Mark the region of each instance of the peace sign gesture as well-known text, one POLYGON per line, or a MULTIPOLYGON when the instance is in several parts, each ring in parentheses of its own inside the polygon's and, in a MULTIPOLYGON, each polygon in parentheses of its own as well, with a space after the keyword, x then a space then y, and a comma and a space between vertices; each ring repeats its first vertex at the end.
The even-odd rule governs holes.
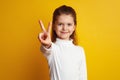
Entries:
POLYGON ((41 34, 40 32, 38 38, 39 40, 42 44, 43 45, 48 48, 50 47, 52 43, 50 42, 52 42, 51 39, 50 33, 52 25, 51 21, 48 26, 48 29, 46 30, 41 20, 39 20, 39 23, 43 32, 41 34))

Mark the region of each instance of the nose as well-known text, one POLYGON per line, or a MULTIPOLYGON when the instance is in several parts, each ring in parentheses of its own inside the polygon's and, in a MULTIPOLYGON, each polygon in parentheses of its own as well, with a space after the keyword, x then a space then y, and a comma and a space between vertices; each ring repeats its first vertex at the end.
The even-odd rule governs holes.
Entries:
POLYGON ((64 24, 62 29, 65 30, 67 29, 67 26, 65 25, 64 24))

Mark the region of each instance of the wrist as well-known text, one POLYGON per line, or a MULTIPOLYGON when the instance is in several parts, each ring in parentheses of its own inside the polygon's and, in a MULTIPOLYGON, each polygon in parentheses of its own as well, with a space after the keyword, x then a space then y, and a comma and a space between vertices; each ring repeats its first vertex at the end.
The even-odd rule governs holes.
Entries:
POLYGON ((49 49, 51 47, 52 43, 51 43, 47 45, 44 45, 45 48, 49 49))

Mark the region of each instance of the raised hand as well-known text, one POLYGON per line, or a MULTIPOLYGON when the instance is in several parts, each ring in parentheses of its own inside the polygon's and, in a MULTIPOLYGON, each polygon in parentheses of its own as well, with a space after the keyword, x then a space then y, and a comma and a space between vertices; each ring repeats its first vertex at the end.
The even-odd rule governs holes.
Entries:
POLYGON ((39 20, 39 23, 43 32, 41 34, 40 32, 38 38, 42 45, 43 45, 48 48, 50 47, 52 43, 50 33, 52 25, 51 21, 48 26, 48 29, 46 30, 41 20, 39 20))

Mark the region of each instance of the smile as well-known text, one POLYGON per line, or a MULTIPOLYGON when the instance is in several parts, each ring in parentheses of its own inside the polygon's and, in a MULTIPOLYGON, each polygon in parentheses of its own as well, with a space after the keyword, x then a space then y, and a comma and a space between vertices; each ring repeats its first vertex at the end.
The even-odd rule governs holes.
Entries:
POLYGON ((60 32, 64 34, 69 33, 67 32, 60 32))

